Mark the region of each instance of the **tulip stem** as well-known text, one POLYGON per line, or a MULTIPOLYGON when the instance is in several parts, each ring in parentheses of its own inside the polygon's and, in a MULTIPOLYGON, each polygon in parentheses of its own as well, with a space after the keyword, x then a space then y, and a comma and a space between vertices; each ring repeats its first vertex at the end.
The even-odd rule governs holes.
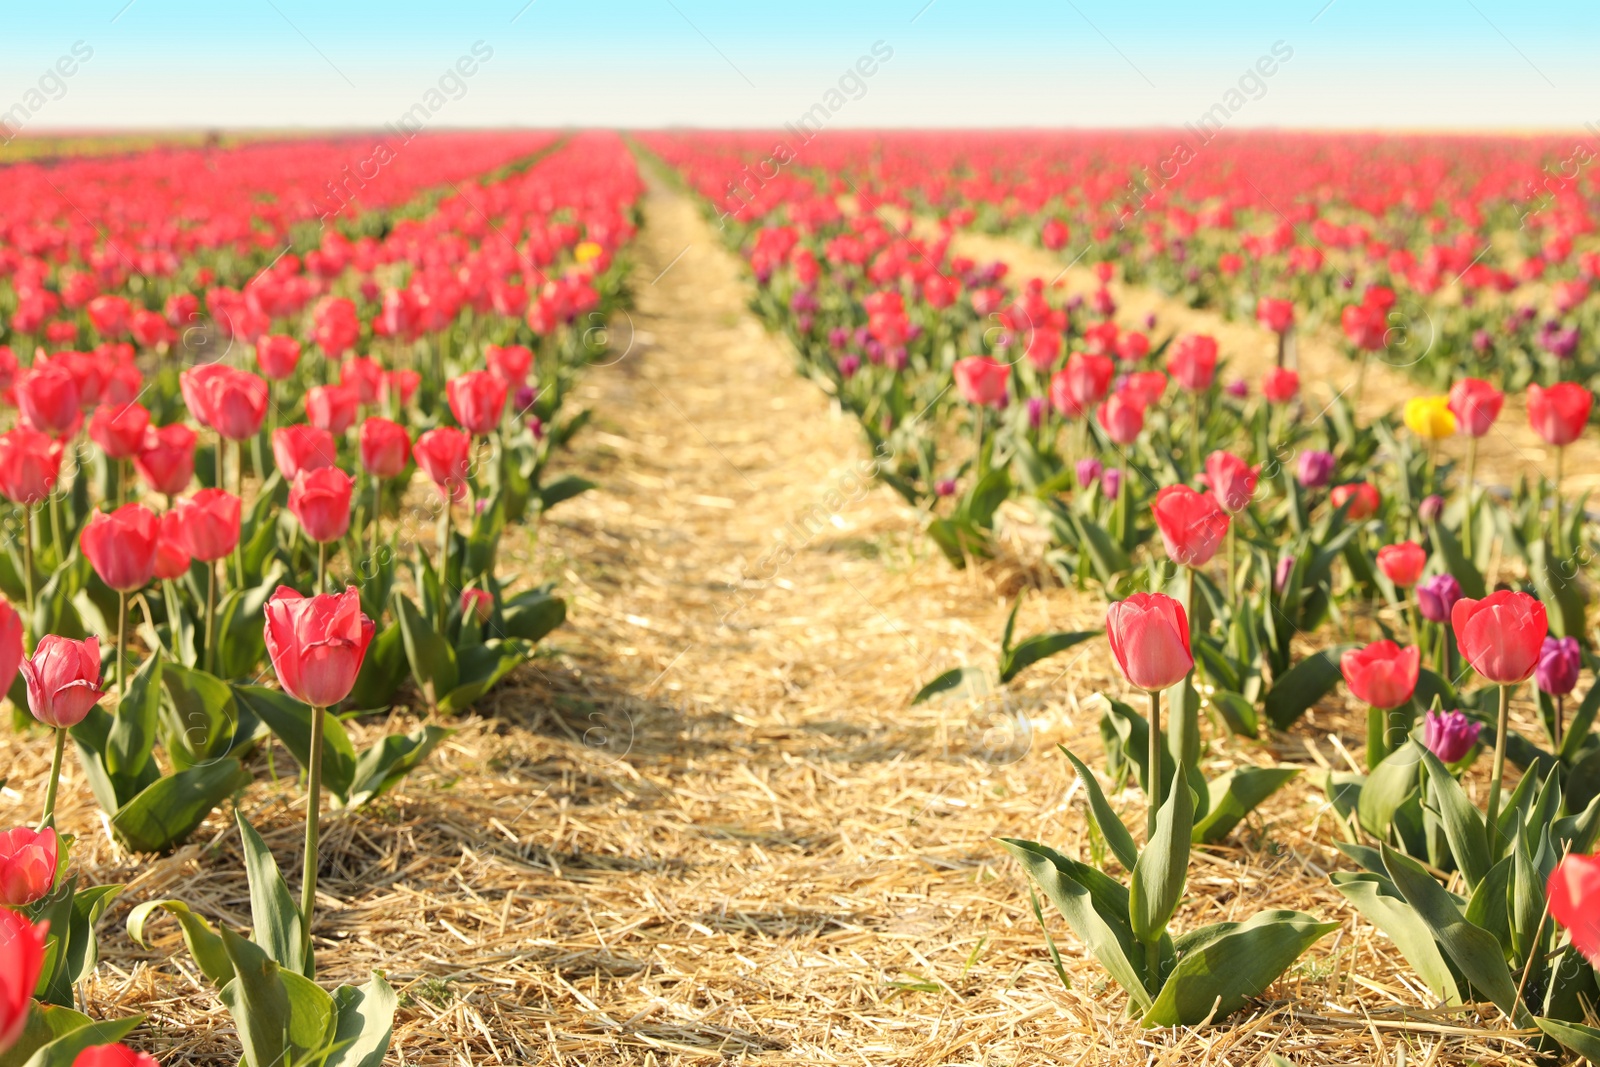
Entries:
POLYGON ((1563 745, 1564 717, 1564 695, 1554 695, 1553 700, 1554 708, 1552 742, 1556 753, 1559 758, 1563 745))
POLYGON ((1389 754, 1388 741, 1389 709, 1369 706, 1368 719, 1366 762, 1369 773, 1377 768, 1389 754))
MULTIPOLYGON (((235 443, 235 495, 239 498, 242 507, 243 497, 244 464, 243 453, 243 442, 239 441, 235 443)), ((236 539, 233 554, 233 558, 237 588, 241 590, 245 589, 242 552, 242 538, 236 539)))
POLYGON ((381 541, 380 522, 381 512, 382 480, 375 475, 372 475, 372 518, 370 554, 372 561, 376 560, 379 545, 381 541))
POLYGON ((1158 810, 1161 805, 1164 780, 1162 773, 1162 760, 1160 690, 1150 690, 1149 694, 1151 705, 1148 742, 1147 791, 1148 808, 1147 815, 1147 843, 1155 835, 1158 810))
POLYGON ((323 718, 326 713, 323 708, 313 707, 308 761, 307 806, 301 903, 302 923, 302 970, 308 977, 312 975, 312 921, 318 865, 318 849, 321 787, 323 763, 323 718))
POLYGON ((1462 541, 1463 553, 1466 559, 1473 560, 1473 537, 1475 521, 1475 478, 1478 438, 1472 435, 1468 440, 1467 483, 1465 489, 1466 499, 1465 516, 1462 529, 1462 541))
POLYGON ((47 785, 41 829, 53 828, 55 824, 55 812, 59 780, 63 762, 67 730, 58 726, 55 731, 55 743, 50 775, 47 785))
POLYGON ((213 560, 208 564, 208 576, 205 624, 205 669, 208 674, 214 673, 215 665, 215 615, 217 580, 217 561, 213 560))
POLYGON ((61 541, 61 530, 59 512, 59 493, 51 492, 49 514, 51 527, 52 543, 55 547, 58 561, 64 559, 64 554, 61 541))
POLYGON ((1499 711, 1497 721, 1495 747, 1487 810, 1486 824, 1491 844, 1491 858, 1498 857, 1499 851, 1498 816, 1499 818, 1506 753, 1506 738, 1509 725, 1509 712, 1512 685, 1502 685, 1500 689, 1499 711))
POLYGON ((449 587, 448 578, 449 549, 452 530, 452 506, 447 485, 444 509, 441 514, 438 531, 440 556, 439 575, 440 595, 437 610, 437 624, 440 631, 444 632, 447 616, 445 589, 449 587))
POLYGON ((1564 447, 1557 447, 1556 452, 1554 479, 1554 493, 1552 505, 1554 519, 1552 543, 1558 557, 1564 552, 1564 545, 1562 484, 1564 479, 1564 447))
POLYGON ((116 670, 118 701, 122 700, 126 694, 125 683, 125 648, 126 628, 128 612, 127 607, 127 593, 119 591, 119 609, 116 670))
MULTIPOLYGON (((34 509, 28 505, 23 511, 24 571, 25 599, 27 618, 24 628, 25 639, 35 626, 34 559, 33 536, 34 509)), ((31 642, 25 640, 26 649, 31 652, 31 642)))
POLYGON ((316 593, 321 594, 326 592, 326 553, 327 547, 325 543, 318 541, 318 563, 316 593))

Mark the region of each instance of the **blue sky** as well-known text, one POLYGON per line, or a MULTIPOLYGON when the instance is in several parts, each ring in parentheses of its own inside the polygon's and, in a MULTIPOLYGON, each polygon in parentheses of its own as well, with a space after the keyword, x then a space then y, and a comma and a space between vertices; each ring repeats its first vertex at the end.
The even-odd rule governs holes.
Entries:
POLYGON ((835 126, 1169 126, 1193 119, 1219 101, 1275 46, 1292 52, 1235 115, 1237 126, 1572 127, 1600 119, 1600 4, 1567 0, 1288 0, 1212 3, 1093 0, 813 0, 803 3, 744 0, 449 0, 379 3, 294 0, 64 0, 0 13, 0 112, 31 97, 44 76, 49 97, 28 117, 30 130, 140 126, 353 126, 389 122, 422 98, 477 43, 493 52, 435 113, 436 125, 777 126, 818 103, 875 43, 893 53, 834 116, 835 126), (59 84, 45 74, 80 41, 93 55, 59 84))

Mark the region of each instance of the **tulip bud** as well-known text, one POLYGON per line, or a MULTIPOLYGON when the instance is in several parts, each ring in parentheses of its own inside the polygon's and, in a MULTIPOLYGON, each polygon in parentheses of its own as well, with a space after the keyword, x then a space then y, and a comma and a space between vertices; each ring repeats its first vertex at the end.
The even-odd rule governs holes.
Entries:
POLYGON ((100 687, 101 666, 98 637, 91 636, 82 642, 51 634, 42 637, 32 658, 22 661, 20 668, 25 681, 29 708, 36 719, 47 726, 58 729, 73 727, 82 721, 105 693, 100 687))
POLYGON ((1570 693, 1577 683, 1582 664, 1580 646, 1574 637, 1553 638, 1548 636, 1544 639, 1535 673, 1535 681, 1540 690, 1553 696, 1564 696, 1570 693))
POLYGON ((1296 560, 1290 556, 1282 556, 1277 563, 1274 575, 1274 592, 1281 593, 1286 586, 1295 568, 1296 560))
POLYGON ((935 487, 936 496, 945 497, 953 496, 957 490, 957 483, 955 479, 942 479, 936 482, 935 487))
POLYGON ((1448 573, 1437 575, 1420 583, 1416 589, 1418 607, 1424 618, 1436 623, 1444 623, 1448 621, 1455 603, 1462 598, 1462 589, 1457 579, 1448 573))
POLYGON ((1439 521, 1445 505, 1443 497, 1437 494, 1430 494, 1421 501, 1418 510, 1419 519, 1426 525, 1431 525, 1439 521))
POLYGON ((1101 486, 1102 494, 1108 499, 1115 500, 1118 496, 1124 475, 1122 469, 1112 468, 1104 471, 1101 477, 1101 486))
POLYGON ((1078 461, 1076 465, 1076 478, 1081 488, 1087 489, 1100 477, 1104 469, 1103 464, 1097 458, 1089 457, 1078 461))
POLYGON ((463 618, 475 617, 480 625, 487 625, 492 616, 494 606, 493 597, 485 589, 463 589, 461 600, 461 613, 463 618))
POLYGON ((37 832, 25 826, 0 834, 0 906, 22 908, 44 897, 54 885, 57 870, 59 841, 54 828, 48 828, 37 832))
POLYGON ((1148 691, 1159 691, 1175 684, 1186 676, 1194 666, 1187 618, 1181 603, 1163 594, 1136 593, 1124 600, 1111 604, 1107 612, 1107 633, 1112 651, 1124 675, 1133 686, 1148 691))
POLYGON ((1300 454, 1298 462, 1298 479, 1305 488, 1320 488, 1327 485, 1331 478, 1336 462, 1335 457, 1329 452, 1317 450, 1308 450, 1300 454))
POLYGON ((1481 725, 1472 721, 1461 711, 1456 710, 1448 713, 1430 711, 1425 715, 1424 736, 1424 746, 1445 764, 1454 764, 1463 760, 1479 741, 1481 725))

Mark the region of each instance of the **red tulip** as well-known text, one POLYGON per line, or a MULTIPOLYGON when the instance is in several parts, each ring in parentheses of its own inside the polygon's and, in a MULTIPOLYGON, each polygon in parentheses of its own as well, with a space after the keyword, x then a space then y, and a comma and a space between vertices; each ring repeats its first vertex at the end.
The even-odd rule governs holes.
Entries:
POLYGON ((1184 678, 1194 666, 1190 642, 1189 624, 1183 607, 1178 601, 1164 594, 1135 593, 1124 600, 1110 604, 1107 611, 1107 634, 1112 651, 1125 677, 1137 688, 1152 692, 1166 689, 1184 678))
POLYGON ((1110 439, 1120 445, 1130 445, 1137 439, 1143 428, 1145 416, 1145 407, 1137 398, 1119 391, 1110 395, 1099 407, 1096 414, 1097 420, 1110 439))
POLYGON ((1448 405, 1463 431, 1473 437, 1483 437, 1499 417, 1505 398, 1504 394, 1489 383, 1480 379, 1466 378, 1455 383, 1449 391, 1448 405))
POLYGON ((470 471, 470 438, 463 431, 447 426, 427 431, 418 438, 414 447, 414 454, 418 465, 451 500, 459 500, 465 496, 467 479, 470 471))
POLYGON ((976 406, 1003 407, 1007 398, 1007 390, 1011 366, 986 357, 974 356, 956 361, 953 368, 954 379, 959 395, 967 402, 976 406))
POLYGON ((0 905, 19 909, 42 898, 53 888, 57 871, 59 841, 54 828, 48 828, 37 832, 30 828, 20 827, 0 834, 0 905))
POLYGON ((1416 542, 1407 541, 1380 548, 1377 553, 1377 562, 1380 569, 1396 587, 1405 588, 1415 585, 1421 576, 1427 560, 1426 552, 1416 542))
POLYGON ((401 408, 408 403, 420 384, 420 376, 418 372, 409 370, 397 370, 385 375, 380 392, 380 399, 385 403, 395 400, 401 408))
POLYGON ((356 389, 359 404, 364 406, 375 404, 378 398, 385 373, 381 365, 375 360, 369 357, 352 357, 344 362, 341 368, 340 385, 356 389))
POLYGON ((1204 480, 1216 502, 1231 515, 1244 509, 1250 502, 1255 492, 1260 469, 1227 451, 1219 450, 1211 453, 1206 459, 1204 480))
POLYGON ((11 1048, 21 1036, 27 1024, 32 1007, 32 995, 45 961, 49 923, 43 922, 36 926, 19 912, 0 907, 0 1053, 11 1048))
POLYGON ((17 675, 24 652, 23 647, 24 626, 22 618, 13 606, 7 601, 0 599, 0 693, 8 692, 17 675))
POLYGON ((327 430, 307 424, 296 424, 275 429, 272 435, 272 448, 276 464, 284 479, 292 483, 300 472, 320 469, 334 466, 337 459, 337 447, 333 435, 327 430))
POLYGON ((132 458, 143 448, 145 436, 150 420, 150 412, 137 402, 120 405, 101 404, 95 411, 89 422, 88 434, 110 459, 119 460, 132 458))
POLYGON ((155 514, 140 504, 128 504, 110 513, 95 511, 80 533, 80 545, 100 579, 113 590, 126 593, 138 590, 151 580, 155 570, 159 522, 155 514))
POLYGON ((1110 356, 1075 353, 1070 356, 1064 369, 1056 372, 1051 379, 1050 394, 1052 403, 1060 414, 1067 417, 1075 417, 1089 410, 1105 397, 1115 370, 1115 363, 1110 356))
POLYGON ((56 436, 67 436, 74 432, 81 417, 80 409, 81 391, 72 374, 63 363, 52 360, 36 364, 18 378, 14 388, 17 403, 25 423, 29 428, 56 436))
POLYGON ((1552 872, 1547 889, 1551 915, 1570 932, 1574 946, 1595 967, 1600 968, 1600 856, 1567 855, 1552 872))
POLYGON ((182 518, 176 510, 169 510, 161 515, 158 532, 155 571, 155 577, 164 581, 180 577, 188 570, 191 561, 187 545, 181 530, 182 518))
POLYGON ((490 345, 486 346, 486 363, 489 371, 506 383, 508 387, 516 387, 525 383, 533 360, 532 352, 526 346, 516 345, 505 346, 490 345))
POLYGON ((256 341, 256 360, 262 374, 270 380, 285 380, 295 372, 301 353, 301 345, 296 339, 281 335, 264 335, 256 341))
POLYGON ((1451 624, 1462 655, 1478 673, 1490 681, 1502 685, 1517 684, 1531 677, 1537 665, 1548 625, 1546 608, 1539 600, 1523 592, 1499 590, 1480 600, 1464 598, 1457 601, 1451 611, 1451 624))
POLYGON ((1192 392, 1202 392, 1210 388, 1214 378, 1218 354, 1218 348, 1215 339, 1207 335, 1189 335, 1174 344, 1172 353, 1168 360, 1168 369, 1172 376, 1185 389, 1192 392))
POLYGON ((160 1067, 158 1061, 149 1054, 138 1052, 120 1043, 105 1045, 90 1046, 82 1050, 73 1061, 72 1067, 160 1067))
POLYGON ((313 707, 324 708, 336 705, 350 694, 374 632, 374 623, 361 612, 359 592, 351 586, 343 593, 306 597, 291 588, 280 586, 265 607, 265 637, 269 656, 285 693, 313 707))
POLYGON ((1386 347, 1388 326, 1386 308, 1377 303, 1365 301, 1360 304, 1347 305, 1341 311, 1341 326, 1348 340, 1357 348, 1363 351, 1380 351, 1386 347))
POLYGON ((180 386, 187 406, 198 422, 215 430, 226 439, 237 441, 248 440, 259 431, 264 420, 269 399, 269 389, 265 380, 257 375, 221 364, 214 363, 185 370, 180 376, 180 386))
POLYGON ((19 428, 0 435, 0 494, 15 503, 27 506, 37 505, 47 499, 55 488, 59 472, 62 448, 59 442, 44 434, 30 429, 19 428))
POLYGON ((460 603, 460 608, 463 619, 475 616, 480 625, 487 624, 492 616, 494 604, 492 596, 487 590, 470 588, 463 590, 460 603))
POLYGON ((382 479, 394 478, 403 472, 410 457, 410 439, 405 427, 389 419, 373 416, 364 420, 359 433, 359 442, 361 458, 364 469, 373 476, 382 479))
POLYGON ((20 667, 26 686, 29 708, 35 718, 43 724, 57 729, 73 727, 83 720, 106 692, 100 688, 101 667, 98 637, 92 636, 81 642, 52 634, 42 637, 32 657, 22 661, 20 667))
POLYGON ((1587 424, 1593 402, 1593 394, 1581 385, 1569 382, 1562 382, 1548 388, 1530 383, 1527 393, 1527 406, 1530 425, 1541 438, 1553 446, 1562 447, 1577 439, 1587 424))
POLYGON ((1261 387, 1263 395, 1269 403, 1280 404, 1290 401, 1299 393, 1300 379, 1296 371, 1285 368, 1273 368, 1267 372, 1263 379, 1261 387))
POLYGON ((1147 409, 1161 400, 1165 392, 1167 384, 1167 376, 1159 371, 1141 371, 1127 374, 1118 390, 1147 409))
POLYGON ((1417 683, 1420 664, 1420 649, 1415 646, 1401 647, 1391 640, 1381 640, 1358 650, 1354 648, 1343 653, 1340 661, 1341 671, 1347 686, 1358 699, 1375 708, 1386 709, 1397 708, 1411 700, 1417 683))
POLYGON ((140 476, 153 491, 173 497, 186 489, 193 477, 197 436, 194 430, 180 422, 163 427, 147 429, 142 449, 134 459, 134 466, 140 476))
POLYGON ((1230 518, 1212 495, 1200 493, 1186 485, 1171 485, 1159 491, 1151 508, 1169 558, 1180 565, 1202 566, 1211 560, 1228 529, 1230 518))
POLYGON ((174 509, 180 518, 182 543, 192 558, 211 563, 230 554, 239 542, 242 504, 238 497, 222 489, 202 489, 192 496, 177 501, 174 509))
POLYGON ((354 482, 351 477, 334 466, 303 471, 296 476, 289 492, 288 507, 298 520, 309 539, 320 544, 335 542, 344 536, 349 527, 351 515, 351 500, 354 482))
POLYGON ((337 386, 315 386, 308 391, 306 401, 307 419, 311 424, 336 436, 344 434, 357 418, 360 400, 359 393, 355 387, 341 385, 337 386))
POLYGON ((449 405, 457 421, 470 435, 481 436, 492 433, 503 415, 507 392, 506 382, 487 371, 472 371, 448 381, 446 388, 449 405))
POLYGON ((127 332, 131 309, 129 301, 123 297, 112 295, 102 295, 94 298, 88 303, 86 310, 93 326, 103 337, 115 339, 127 332))
POLYGON ((1280 334, 1285 333, 1294 323, 1294 306, 1291 300, 1266 297, 1259 297, 1256 314, 1259 321, 1273 331, 1280 334))
POLYGON ((130 333, 141 347, 147 349, 156 349, 164 344, 169 344, 175 339, 175 335, 163 316, 157 312, 141 309, 134 314, 129 325, 130 333))
POLYGON ((1330 502, 1335 509, 1345 506, 1350 501, 1347 516, 1351 521, 1361 521, 1375 514, 1381 502, 1381 498, 1377 489, 1366 481, 1335 486, 1330 492, 1330 502))

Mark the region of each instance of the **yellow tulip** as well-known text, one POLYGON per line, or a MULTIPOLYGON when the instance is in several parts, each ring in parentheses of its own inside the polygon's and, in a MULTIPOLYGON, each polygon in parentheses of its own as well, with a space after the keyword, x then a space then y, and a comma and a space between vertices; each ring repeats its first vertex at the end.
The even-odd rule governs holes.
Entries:
POLYGON ((1412 432, 1429 441, 1436 441, 1450 436, 1456 432, 1457 422, 1454 414, 1448 406, 1448 395, 1413 397, 1405 403, 1403 415, 1404 423, 1412 432))
POLYGON ((603 250, 598 243, 591 241, 583 241, 574 247, 574 258, 581 264, 588 263, 601 255, 603 250))

